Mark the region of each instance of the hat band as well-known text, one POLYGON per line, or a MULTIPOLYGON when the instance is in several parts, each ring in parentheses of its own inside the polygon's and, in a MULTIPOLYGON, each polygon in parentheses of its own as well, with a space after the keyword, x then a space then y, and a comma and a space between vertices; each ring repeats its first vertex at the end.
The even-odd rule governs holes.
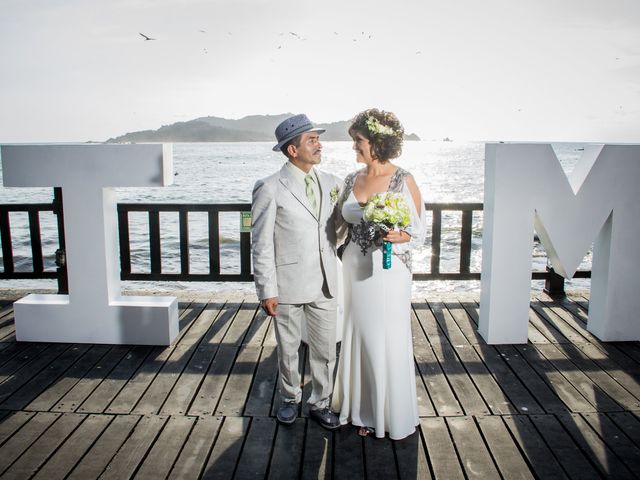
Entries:
POLYGON ((312 124, 305 124, 287 133, 279 143, 281 143, 286 140, 289 140, 300 134, 305 133, 305 132, 314 128, 312 124))

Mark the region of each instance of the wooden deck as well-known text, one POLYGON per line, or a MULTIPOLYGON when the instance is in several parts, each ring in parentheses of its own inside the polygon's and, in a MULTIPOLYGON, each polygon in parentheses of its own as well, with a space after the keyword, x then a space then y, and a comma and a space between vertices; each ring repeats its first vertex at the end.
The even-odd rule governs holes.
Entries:
MULTIPOLYGON (((637 478, 640 473, 640 343, 601 343, 584 329, 589 298, 576 294, 556 303, 542 294, 532 297, 528 345, 487 346, 476 332, 478 310, 477 297, 414 300, 413 331, 421 429, 409 438, 399 442, 358 437, 351 425, 331 434, 308 419, 305 406, 294 426, 282 427, 275 422, 277 361, 272 324, 252 300, 182 299, 180 336, 171 347, 123 346, 15 343, 12 302, 0 303, 0 477, 5 478, 99 478, 263 478, 410 479, 503 478, 637 478)), ((305 394, 309 395, 309 377, 304 359, 305 394)))

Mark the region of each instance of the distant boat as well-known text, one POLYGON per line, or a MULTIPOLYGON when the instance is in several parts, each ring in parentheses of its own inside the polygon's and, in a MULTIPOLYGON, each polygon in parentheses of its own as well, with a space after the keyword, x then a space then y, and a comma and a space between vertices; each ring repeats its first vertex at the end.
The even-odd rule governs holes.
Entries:
POLYGON ((446 142, 452 142, 453 140, 448 137, 446 137, 441 141, 446 142))

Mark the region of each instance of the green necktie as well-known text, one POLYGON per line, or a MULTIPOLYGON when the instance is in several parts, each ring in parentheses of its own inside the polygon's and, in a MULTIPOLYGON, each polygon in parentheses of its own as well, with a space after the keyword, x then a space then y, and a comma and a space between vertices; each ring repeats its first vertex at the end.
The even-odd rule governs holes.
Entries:
POLYGON ((317 203, 315 194, 313 186, 314 180, 313 176, 310 174, 305 175, 305 192, 310 204, 313 209, 314 213, 318 214, 317 213, 317 203))

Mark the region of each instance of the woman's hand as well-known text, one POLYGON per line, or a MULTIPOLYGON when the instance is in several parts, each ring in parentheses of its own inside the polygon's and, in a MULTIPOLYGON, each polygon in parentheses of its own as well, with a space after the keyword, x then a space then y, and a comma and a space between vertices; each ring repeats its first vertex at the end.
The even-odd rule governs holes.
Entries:
POLYGON ((403 230, 390 230, 382 239, 391 243, 404 243, 409 242, 411 238, 410 234, 403 230))

